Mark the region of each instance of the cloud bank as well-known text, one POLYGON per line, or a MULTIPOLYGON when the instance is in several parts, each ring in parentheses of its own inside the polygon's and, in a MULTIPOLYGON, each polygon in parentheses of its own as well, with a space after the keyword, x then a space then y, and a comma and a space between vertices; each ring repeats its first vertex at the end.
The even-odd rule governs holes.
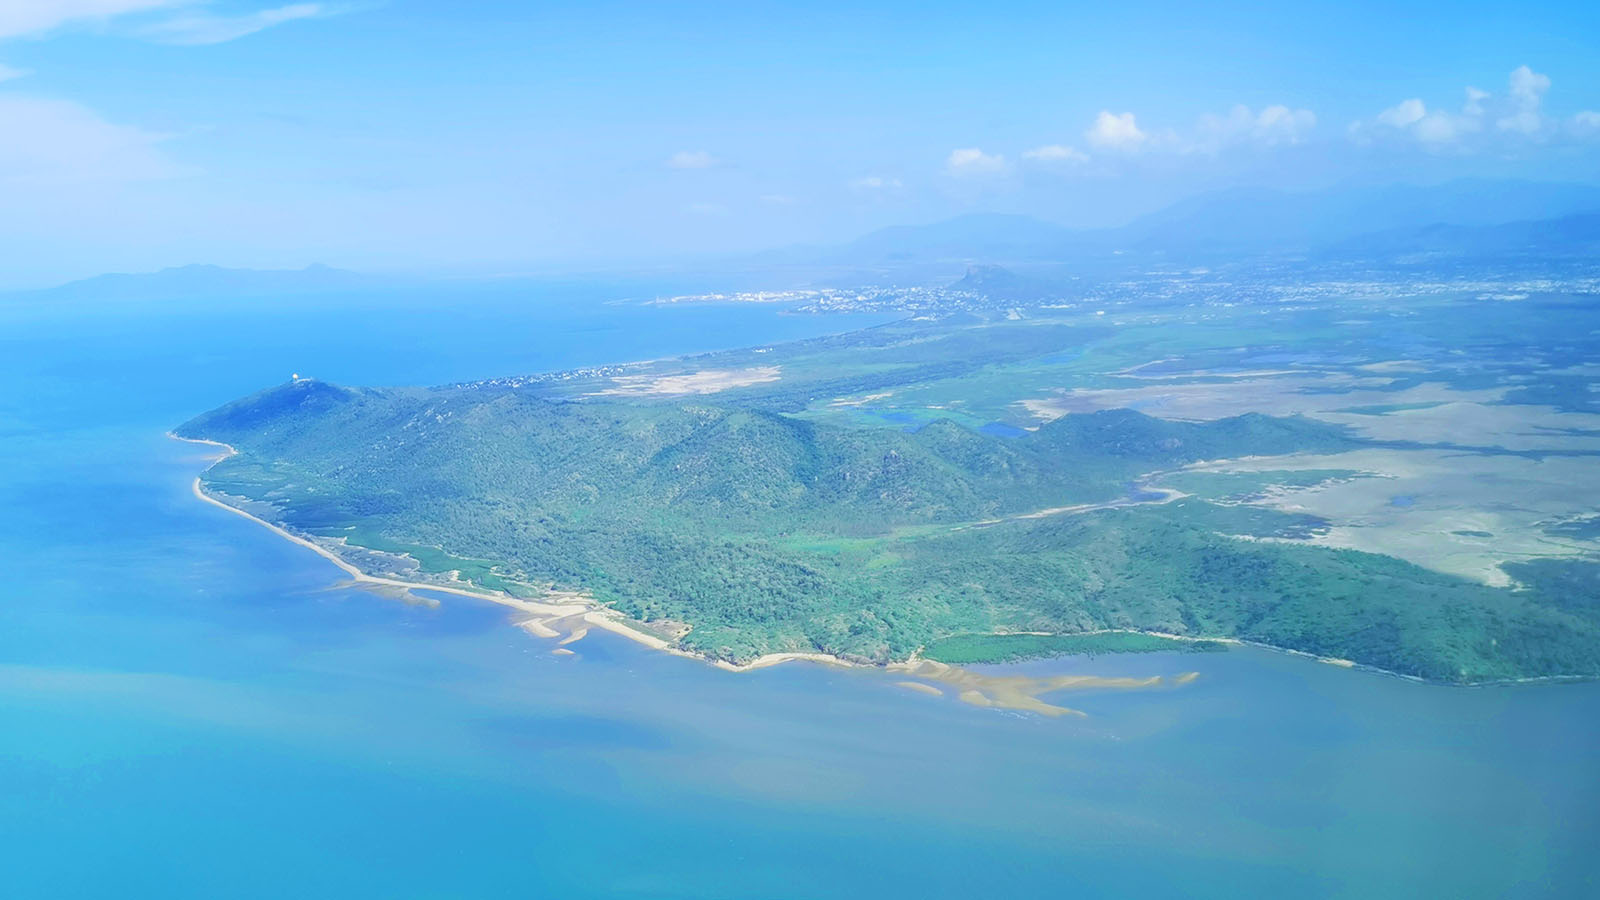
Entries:
POLYGON ((1431 108, 1420 98, 1409 98, 1385 109, 1371 119, 1354 121, 1348 131, 1357 144, 1412 144, 1433 152, 1469 153, 1492 150, 1514 150, 1519 144, 1542 143, 1589 136, 1600 127, 1600 114, 1584 110, 1565 122, 1546 114, 1543 103, 1552 86, 1551 78, 1522 64, 1509 74, 1505 92, 1499 95, 1471 86, 1464 88, 1465 99, 1459 109, 1431 108))
POLYGON ((147 26, 136 32, 141 36, 156 42, 180 45, 209 45, 228 42, 286 22, 326 17, 337 14, 336 10, 319 3, 298 3, 241 15, 229 16, 217 15, 202 11, 180 15, 147 26))
POLYGON ((682 170, 701 170, 715 168, 722 164, 721 160, 705 150, 683 150, 673 154, 664 162, 668 168, 682 170))
POLYGON ((217 14, 207 9, 207 0, 3 0, 0 4, 0 39, 36 36, 71 27, 106 28, 129 19, 136 23, 127 34, 161 43, 199 45, 223 43, 287 22, 335 15, 345 10, 322 3, 305 2, 234 15, 217 14))
POLYGON ((976 147, 952 150, 946 159, 945 170, 947 174, 958 177, 980 177, 1004 174, 1010 168, 1003 156, 986 153, 976 147))
POLYGON ((180 169, 165 158, 157 146, 165 136, 107 122, 87 108, 69 101, 0 94, 0 133, 8 137, 0 143, 0 182, 16 185, 58 186, 66 184, 105 181, 127 181, 167 177, 178 173, 180 169))

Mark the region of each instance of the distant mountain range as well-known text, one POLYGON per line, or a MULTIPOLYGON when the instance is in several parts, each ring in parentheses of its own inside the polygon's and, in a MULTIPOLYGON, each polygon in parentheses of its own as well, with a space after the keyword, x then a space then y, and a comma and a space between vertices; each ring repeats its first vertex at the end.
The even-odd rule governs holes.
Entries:
POLYGON ((924 226, 894 226, 813 254, 816 263, 861 266, 922 263, 1075 263, 1126 255, 1137 261, 1164 257, 1198 262, 1260 255, 1359 253, 1389 255, 1413 244, 1446 251, 1453 239, 1476 250, 1497 249, 1504 240, 1532 241, 1557 253, 1592 243, 1600 208, 1600 186, 1517 181, 1461 180, 1433 186, 1400 185, 1298 192, 1243 188, 1196 196, 1119 228, 1073 229, 1025 216, 984 214, 968 215, 924 226), (1548 221, 1563 223, 1535 228, 1527 223, 1548 221))
MULTIPOLYGON (((1314 247, 1303 256, 1309 264, 1362 264, 1399 267, 1472 263, 1480 265, 1513 265, 1535 261, 1551 263, 1567 260, 1600 261, 1600 212, 1556 218, 1489 225, 1438 224, 1382 230, 1314 247)), ((948 287, 983 295, 997 302, 1023 303, 1063 296, 1064 283, 1048 278, 1020 274, 997 264, 968 264, 965 276, 948 287)), ((1235 251, 1234 258, 1247 258, 1252 254, 1235 251)))
POLYGON ((124 274, 120 273, 105 274, 38 291, 19 292, 12 296, 31 296, 67 300, 119 300, 137 301, 297 295, 330 292, 384 284, 384 279, 314 263, 302 269, 265 270, 228 268, 212 265, 190 265, 164 269, 151 273, 124 274))
POLYGON ((1474 179, 1453 181, 1433 186, 1396 185, 1299 193, 1253 189, 1239 189, 1194 197, 1113 231, 1122 249, 1152 252, 1298 252, 1331 245, 1363 235, 1443 225, 1483 226, 1600 212, 1600 186, 1474 179))
POLYGON ((1393 229, 1359 236, 1320 248, 1317 255, 1326 257, 1419 262, 1440 258, 1471 257, 1482 259, 1508 259, 1524 257, 1586 257, 1600 261, 1600 213, 1588 213, 1557 218, 1489 225, 1434 224, 1420 227, 1393 229))
MULTIPOLYGON (((891 226, 838 245, 793 247, 688 270, 706 284, 736 280, 758 290, 780 285, 852 287, 893 282, 948 283, 956 272, 967 271, 952 287, 1022 303, 1058 292, 1054 279, 1068 276, 1128 278, 1149 265, 1206 266, 1256 259, 1300 259, 1312 263, 1368 262, 1406 264, 1600 258, 1600 186, 1479 179, 1424 186, 1399 185, 1300 192, 1240 188, 1193 197, 1115 229, 1075 229, 1023 215, 974 213, 930 224, 891 226)), ((107 274, 48 289, 8 294, 10 298, 125 301, 295 296, 417 283, 315 265, 293 270, 230 269, 211 265, 190 265, 143 274, 107 274)))
POLYGON ((926 225, 893 226, 872 232, 838 247, 823 251, 823 255, 865 262, 917 260, 932 258, 969 258, 1052 257, 1080 242, 1090 233, 1061 226, 1023 215, 976 213, 926 225))

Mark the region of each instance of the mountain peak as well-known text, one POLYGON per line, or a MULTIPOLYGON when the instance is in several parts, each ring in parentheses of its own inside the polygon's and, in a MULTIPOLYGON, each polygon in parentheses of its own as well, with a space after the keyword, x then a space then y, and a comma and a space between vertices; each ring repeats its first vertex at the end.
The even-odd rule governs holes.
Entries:
POLYGON ((980 294, 994 300, 1033 301, 1058 295, 1060 290, 1050 282, 1022 275, 1002 266, 993 264, 969 264, 964 277, 951 285, 951 289, 980 294))

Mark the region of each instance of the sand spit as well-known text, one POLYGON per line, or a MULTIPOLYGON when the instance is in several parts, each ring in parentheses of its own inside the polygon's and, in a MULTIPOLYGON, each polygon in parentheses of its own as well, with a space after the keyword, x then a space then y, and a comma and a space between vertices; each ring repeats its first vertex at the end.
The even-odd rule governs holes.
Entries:
POLYGON ((835 666, 851 667, 857 664, 828 654, 816 652, 784 652, 767 654, 743 664, 720 660, 714 661, 714 665, 726 671, 737 672, 746 672, 769 667, 792 661, 806 661, 835 666))
POLYGON ((1065 690, 1130 689, 1159 687, 1166 682, 1161 676, 1152 676, 1143 678, 1078 675, 1063 675, 1038 678, 1018 675, 992 675, 967 670, 930 660, 915 660, 887 666, 890 670, 949 685, 958 692, 958 699, 975 706, 1022 710, 1053 717, 1066 716, 1086 716, 1082 711, 1049 703, 1040 699, 1040 695, 1065 690))
POLYGON ((536 637, 547 639, 559 638, 562 634, 545 624, 545 620, 537 618, 514 619, 514 624, 536 637))
POLYGON ((933 696, 943 696, 943 691, 936 687, 922 682, 912 681, 897 681, 894 685, 913 691, 933 696))

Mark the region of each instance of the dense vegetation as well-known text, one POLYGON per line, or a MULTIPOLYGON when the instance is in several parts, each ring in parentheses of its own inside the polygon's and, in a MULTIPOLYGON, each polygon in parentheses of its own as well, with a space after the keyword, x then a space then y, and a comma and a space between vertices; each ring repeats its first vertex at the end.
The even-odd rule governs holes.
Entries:
MULTIPOLYGON (((932 421, 915 430, 844 426, 765 408, 746 392, 735 405, 686 400, 556 399, 512 386, 359 391, 304 379, 231 404, 181 426, 180 434, 229 442, 241 451, 206 475, 212 490, 273 503, 288 526, 377 549, 409 553, 431 570, 458 570, 475 583, 516 591, 550 585, 584 590, 640 620, 691 625, 683 645, 712 656, 743 660, 769 651, 805 649, 876 661, 902 658, 954 635, 1142 629, 1198 636, 1236 636, 1448 681, 1600 672, 1600 605, 1552 599, 1548 589, 1500 590, 1382 556, 1296 544, 1324 525, 1312 517, 1200 501, 1113 508, 1140 475, 1205 459, 1347 448, 1343 432, 1314 420, 1247 415, 1205 423, 1166 421, 1123 410, 1061 417, 1022 437, 998 437, 948 421, 932 421), (1085 504, 1105 505, 1082 513, 1027 516, 1039 511, 1085 504)), ((1540 582, 1562 587, 1594 584, 1563 571, 1540 582)))

